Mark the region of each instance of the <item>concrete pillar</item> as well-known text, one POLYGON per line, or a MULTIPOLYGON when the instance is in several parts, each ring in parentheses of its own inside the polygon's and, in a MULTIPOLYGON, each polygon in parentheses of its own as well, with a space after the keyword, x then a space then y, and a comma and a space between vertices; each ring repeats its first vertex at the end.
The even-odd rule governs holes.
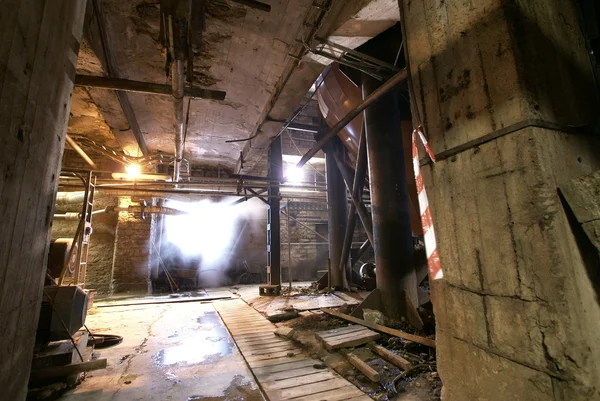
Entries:
POLYGON ((329 254, 331 272, 330 283, 332 287, 338 288, 342 288, 344 284, 343 279, 343 272, 339 268, 347 222, 348 206, 346 190, 342 175, 337 166, 334 157, 334 152, 342 153, 342 144, 335 138, 324 148, 326 159, 326 176, 327 188, 328 222, 329 254))
POLYGON ((9 0, 4 2, 0 16, 0 122, 0 219, 2 226, 0 233, 0 339, 0 386, 3 400, 25 400, 38 316, 41 303, 43 279, 45 275, 52 217, 70 107, 79 43, 81 39, 86 2, 71 0, 9 0))
MULTIPOLYGON (((280 191, 279 184, 270 186, 268 191, 269 201, 267 227, 267 265, 270 266, 270 274, 267 275, 268 285, 281 285, 281 237, 280 214, 280 198, 279 200, 280 191)), ((281 182, 283 175, 283 168, 281 138, 280 136, 271 142, 268 155, 269 160, 268 177, 281 182)))
MULTIPOLYGON (((384 311, 388 317, 397 319, 407 314, 400 294, 404 291, 415 306, 418 300, 416 275, 413 260, 413 243, 410 216, 410 206, 408 194, 400 119, 396 92, 392 92, 365 111, 365 120, 373 228, 375 262, 377 269, 377 288, 380 290, 384 311)), ((368 96, 382 83, 363 73, 362 82, 363 97, 368 96)))
POLYGON ((433 284, 437 331, 438 368, 444 385, 444 401, 481 400, 577 401, 600 399, 600 310, 596 294, 559 198, 557 188, 572 178, 591 173, 600 167, 600 149, 592 134, 572 134, 572 127, 596 123, 598 104, 597 89, 578 18, 577 2, 558 0, 503 1, 491 0, 472 2, 449 0, 442 2, 400 0, 413 83, 412 97, 415 123, 421 123, 439 162, 424 169, 424 179, 433 215, 444 279, 433 284))

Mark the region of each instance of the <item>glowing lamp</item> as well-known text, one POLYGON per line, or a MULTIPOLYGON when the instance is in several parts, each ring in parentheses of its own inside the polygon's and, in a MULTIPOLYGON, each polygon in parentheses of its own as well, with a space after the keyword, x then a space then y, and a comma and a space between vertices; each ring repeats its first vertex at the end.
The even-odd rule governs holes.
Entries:
POLYGON ((287 182, 291 184, 298 184, 302 182, 304 178, 304 174, 302 168, 299 168, 295 165, 290 165, 286 170, 286 182, 287 182))
POLYGON ((132 165, 126 166, 125 171, 126 169, 127 177, 130 179, 134 179, 138 178, 141 174, 141 168, 139 165, 133 164, 132 165))

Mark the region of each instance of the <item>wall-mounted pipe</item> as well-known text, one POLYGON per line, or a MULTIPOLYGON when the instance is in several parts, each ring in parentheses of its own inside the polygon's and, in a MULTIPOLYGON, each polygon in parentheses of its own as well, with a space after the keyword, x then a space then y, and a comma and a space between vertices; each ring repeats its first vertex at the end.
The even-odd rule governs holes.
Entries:
POLYGON ((93 161, 77 143, 71 138, 69 134, 67 134, 66 137, 66 141, 94 170, 97 170, 98 168, 96 164, 93 161))

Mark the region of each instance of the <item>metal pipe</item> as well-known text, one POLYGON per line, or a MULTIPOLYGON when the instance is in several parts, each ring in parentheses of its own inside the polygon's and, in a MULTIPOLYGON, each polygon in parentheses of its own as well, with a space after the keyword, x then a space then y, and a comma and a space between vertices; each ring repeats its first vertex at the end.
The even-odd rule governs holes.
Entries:
POLYGON ((403 69, 382 85, 369 94, 357 107, 349 112, 322 138, 304 155, 298 163, 297 166, 299 168, 303 167, 316 153, 320 151, 329 140, 334 137, 348 124, 362 112, 387 94, 393 89, 402 83, 407 79, 407 70, 403 69))
POLYGON ((267 260, 268 272, 267 276, 269 285, 281 286, 281 263, 280 246, 281 242, 280 233, 280 192, 279 183, 283 177, 283 167, 281 137, 279 137, 271 142, 268 154, 268 177, 276 181, 269 188, 267 198, 269 199, 267 229, 267 260))
MULTIPOLYGON (((172 86, 161 84, 116 78, 81 75, 76 75, 75 80, 75 86, 98 88, 105 89, 148 94, 173 96, 172 86)), ((226 92, 222 91, 191 87, 184 87, 184 95, 196 99, 224 100, 226 96, 226 92)))
POLYGON ((365 230, 367 236, 370 242, 373 243, 373 225, 372 220, 361 198, 355 197, 350 183, 353 181, 353 177, 350 172, 348 167, 343 161, 340 157, 335 157, 335 161, 338 167, 342 174, 344 184, 348 190, 351 194, 350 198, 353 205, 354 205, 365 230))
POLYGON ((346 227, 347 206, 348 204, 342 174, 336 165, 335 156, 340 151, 342 146, 337 139, 329 142, 325 148, 326 162, 327 196, 328 212, 329 242, 329 253, 331 268, 331 286, 337 288, 343 287, 344 283, 343 270, 339 270, 342 249, 346 227))
POLYGON ((175 157, 173 179, 174 182, 178 182, 180 177, 181 164, 183 160, 183 142, 184 120, 184 106, 183 102, 184 92, 184 60, 174 60, 171 64, 172 88, 172 93, 174 100, 175 122, 175 157))
POLYGON ((93 161, 77 143, 71 138, 69 134, 66 134, 66 139, 69 144, 94 170, 97 170, 98 168, 96 164, 93 161))
MULTIPOLYGON (((410 207, 407 182, 397 93, 388 93, 376 108, 369 108, 365 114, 366 133, 372 208, 375 261, 377 268, 377 287, 380 292, 384 311, 387 317, 398 320, 403 316, 408 316, 407 308, 412 307, 403 302, 406 298, 404 294, 409 296, 414 307, 418 301, 417 294, 417 282, 413 259, 413 242, 410 215, 410 207)), ((375 93, 380 83, 368 75, 362 74, 363 97, 375 93)))
POLYGON ((350 255, 353 235, 355 230, 357 213, 354 199, 361 199, 364 185, 367 166, 367 154, 365 133, 364 135, 364 129, 359 138, 359 144, 355 168, 355 172, 353 186, 350 192, 353 200, 348 213, 348 218, 340 262, 339 268, 341 269, 348 265, 348 260, 350 255))

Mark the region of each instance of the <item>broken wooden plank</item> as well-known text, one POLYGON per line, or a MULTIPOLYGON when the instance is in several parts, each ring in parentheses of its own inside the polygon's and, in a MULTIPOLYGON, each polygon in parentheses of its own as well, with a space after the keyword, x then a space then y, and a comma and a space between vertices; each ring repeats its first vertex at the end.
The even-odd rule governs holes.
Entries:
POLYGON ((107 359, 97 359, 88 362, 84 362, 55 367, 46 368, 38 370, 32 371, 30 377, 30 381, 34 382, 53 379, 63 378, 73 374, 107 368, 107 359))
POLYGON ((411 334, 384 326, 368 322, 362 319, 357 318, 332 310, 326 309, 322 309, 322 311, 328 314, 350 322, 364 326, 374 330, 411 341, 434 348, 436 347, 435 340, 416 335, 411 334))
POLYGON ((410 366, 410 362, 398 355, 388 350, 384 347, 380 346, 381 345, 372 344, 369 348, 380 356, 387 361, 404 370, 408 370, 410 366))
POLYGON ((380 380, 380 374, 365 362, 352 353, 347 353, 346 356, 349 362, 368 378, 373 382, 378 383, 380 380))

